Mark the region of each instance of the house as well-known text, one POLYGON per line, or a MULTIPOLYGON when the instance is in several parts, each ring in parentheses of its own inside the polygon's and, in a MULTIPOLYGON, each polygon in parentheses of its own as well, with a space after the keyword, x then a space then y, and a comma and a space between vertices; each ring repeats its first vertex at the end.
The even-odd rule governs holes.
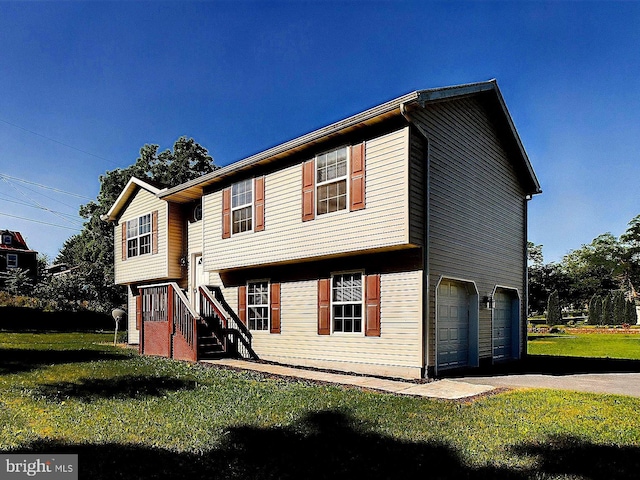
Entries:
POLYGON ((415 91, 269 149, 172 188, 160 188, 133 177, 105 217, 115 225, 115 282, 129 287, 129 339, 145 353, 193 360, 216 354, 237 355, 288 364, 405 378, 440 375, 450 370, 519 359, 525 354, 527 281, 527 205, 532 196, 542 191, 495 80, 485 82, 415 91))
POLYGON ((37 252, 28 247, 24 238, 20 232, 7 230, 0 230, 0 272, 7 272, 16 269, 26 269, 33 278, 37 275, 37 252))

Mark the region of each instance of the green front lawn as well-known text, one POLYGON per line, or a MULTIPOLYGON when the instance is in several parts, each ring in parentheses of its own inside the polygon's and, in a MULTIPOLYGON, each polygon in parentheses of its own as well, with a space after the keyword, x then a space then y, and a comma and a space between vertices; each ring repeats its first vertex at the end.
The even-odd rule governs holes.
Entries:
POLYGON ((572 334, 569 328, 567 334, 557 335, 529 335, 528 353, 535 355, 552 355, 600 358, 610 358, 640 360, 640 334, 597 333, 583 334, 572 334))
POLYGON ((0 334, 0 449, 7 451, 80 454, 80 478, 165 478, 169 479, 322 478, 513 478, 632 478, 640 468, 640 398, 536 390, 510 391, 467 402, 429 400, 269 377, 258 374, 200 366, 158 358, 140 357, 134 351, 110 346, 111 335, 69 334, 0 334))

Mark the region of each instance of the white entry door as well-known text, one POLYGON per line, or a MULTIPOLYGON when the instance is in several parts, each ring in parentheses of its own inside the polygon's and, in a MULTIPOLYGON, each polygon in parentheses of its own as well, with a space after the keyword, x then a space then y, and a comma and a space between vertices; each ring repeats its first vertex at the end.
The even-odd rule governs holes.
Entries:
POLYGON ((197 311, 200 312, 200 308, 199 301, 200 298, 199 293, 199 286, 208 284, 206 277, 204 267, 203 258, 201 254, 194 256, 194 264, 192 284, 192 301, 195 306, 197 311))

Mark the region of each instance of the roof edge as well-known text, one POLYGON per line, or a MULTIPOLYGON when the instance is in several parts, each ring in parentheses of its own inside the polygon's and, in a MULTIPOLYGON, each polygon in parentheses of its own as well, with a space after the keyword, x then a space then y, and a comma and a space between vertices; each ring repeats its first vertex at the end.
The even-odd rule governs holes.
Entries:
POLYGON ((131 177, 123 189, 120 194, 107 213, 107 214, 101 216, 101 220, 106 221, 115 221, 118 216, 120 209, 137 188, 142 188, 159 197, 167 188, 160 189, 136 177, 131 177))

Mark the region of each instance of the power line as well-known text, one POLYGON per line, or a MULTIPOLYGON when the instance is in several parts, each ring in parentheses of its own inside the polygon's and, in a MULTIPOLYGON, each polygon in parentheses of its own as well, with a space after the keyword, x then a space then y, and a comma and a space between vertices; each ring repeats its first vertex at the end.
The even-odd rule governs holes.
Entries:
POLYGON ((32 222, 56 227, 70 230, 78 232, 81 231, 81 228, 74 228, 66 226, 50 223, 19 216, 9 214, 0 212, 0 216, 5 216, 19 219, 32 222))
POLYGON ((66 191, 56 188, 34 182, 24 179, 12 176, 0 172, 0 177, 2 177, 24 183, 33 185, 60 193, 75 197, 89 200, 93 200, 92 198, 71 192, 66 191))
MULTIPOLYGON (((49 210, 24 202, 17 201, 12 199, 0 198, 0 201, 8 202, 33 208, 58 213, 56 214, 62 215, 71 219, 79 223, 82 223, 82 221, 78 219, 78 215, 64 214, 66 213, 49 210)), ((8 196, 8 195, 0 193, 0 195, 4 196, 8 196)))
POLYGON ((8 184, 13 188, 20 194, 36 205, 44 210, 49 211, 63 220, 68 222, 72 222, 70 220, 65 218, 54 211, 46 207, 45 207, 33 199, 31 198, 19 189, 11 182, 6 178, 4 177, 0 177, 4 182, 8 184))
MULTIPOLYGON (((60 204, 73 209, 75 209, 78 207, 75 205, 70 205, 56 198, 51 197, 33 189, 23 185, 22 184, 21 188, 29 191, 46 198, 60 204)), ((0 179, 12 186, 12 188, 17 189, 13 182, 11 182, 1 175, 0 174, 0 179)))
POLYGON ((78 148, 57 140, 39 133, 15 124, 0 118, 0 122, 2 122, 9 125, 48 140, 66 147, 77 151, 94 157, 108 162, 114 165, 118 165, 117 163, 111 160, 106 158, 84 150, 78 148))

